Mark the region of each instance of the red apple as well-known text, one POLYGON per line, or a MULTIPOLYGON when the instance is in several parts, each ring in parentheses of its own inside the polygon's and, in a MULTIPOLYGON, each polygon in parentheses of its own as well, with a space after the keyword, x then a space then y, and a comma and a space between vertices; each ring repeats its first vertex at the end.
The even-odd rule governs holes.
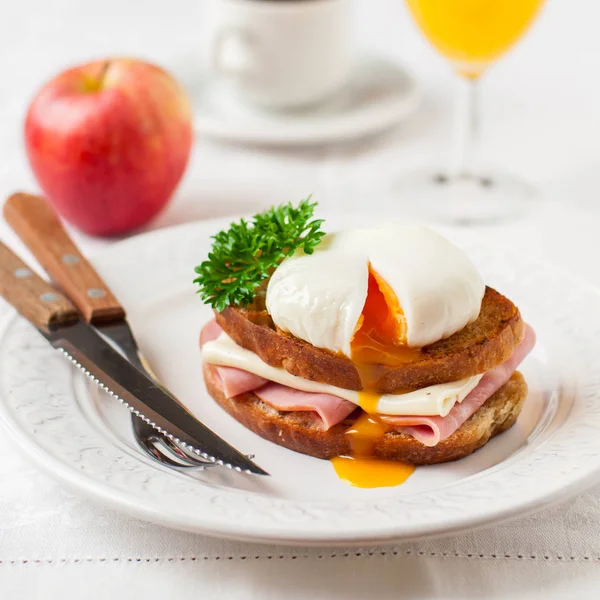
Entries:
POLYGON ((71 68, 46 83, 30 105, 25 122, 25 139, 27 154, 34 173, 48 200, 59 214, 84 232, 97 235, 113 235, 123 233, 144 225, 162 209, 169 200, 185 170, 192 142, 191 110, 185 92, 170 75, 158 67, 141 61, 129 59, 115 59, 94 62, 71 68))

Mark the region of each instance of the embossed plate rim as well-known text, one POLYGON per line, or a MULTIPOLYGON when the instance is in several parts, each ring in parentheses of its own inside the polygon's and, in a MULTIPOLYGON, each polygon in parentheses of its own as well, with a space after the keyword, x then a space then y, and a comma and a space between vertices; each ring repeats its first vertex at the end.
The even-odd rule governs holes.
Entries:
MULTIPOLYGON (((24 394, 12 386, 0 401, 0 417, 25 452, 38 466, 70 487, 131 515, 180 529, 245 540, 298 544, 327 544, 370 543, 443 534, 496 522, 563 500, 595 482, 600 471, 600 443, 595 432, 600 425, 600 410, 594 412, 590 403, 600 392, 600 370, 591 359, 599 345, 592 327, 584 327, 572 318, 593 303, 585 303, 585 298, 600 299, 600 291, 578 278, 571 277, 570 286, 565 286, 568 311, 559 316, 557 326, 572 339, 580 373, 575 390, 580 395, 576 410, 583 410, 587 422, 568 414, 564 426, 530 453, 511 457, 503 468, 495 468, 449 486, 451 495, 432 492, 419 495, 419 503, 407 502, 407 498, 388 498, 370 501, 332 502, 295 501, 215 488, 160 469, 141 456, 122 456, 114 472, 114 449, 96 428, 86 432, 80 430, 81 423, 69 423, 68 409, 64 428, 59 430, 60 443, 75 444, 69 449, 71 460, 44 448, 34 423, 27 430, 17 417, 14 404, 24 394), (74 459, 80 434, 90 436, 98 450, 93 460, 74 459), (113 482, 120 469, 134 475, 131 483, 120 487, 113 482), (505 486, 512 481, 508 474, 524 472, 518 494, 505 486), (588 433, 573 444, 567 434, 578 424, 588 433), (140 497, 140 482, 150 475, 154 488, 140 497), (563 464, 560 485, 556 483, 555 461, 563 464), (99 475, 104 458, 112 473, 99 475), (543 477, 532 483, 531 473, 543 477), (461 508, 453 513, 452 506, 461 508)), ((31 330, 19 360, 30 365, 35 376, 26 380, 33 398, 52 413, 60 410, 61 393, 69 403, 69 393, 73 398, 74 372, 42 352, 44 341, 31 330)), ((127 240, 101 254, 95 262, 100 268, 125 255, 149 258, 149 253, 169 252, 169 260, 176 260, 179 253, 185 254, 185 247, 221 227, 226 219, 185 225, 127 240)), ((12 327, 27 328, 25 324, 12 318, 10 309, 2 305, 0 309, 2 323, 0 355, 2 361, 7 331, 12 327)), ((520 255, 520 268, 541 270, 557 274, 552 266, 520 255)), ((7 367, 0 374, 3 393, 7 367)), ((498 258, 490 254, 492 262, 498 258)))

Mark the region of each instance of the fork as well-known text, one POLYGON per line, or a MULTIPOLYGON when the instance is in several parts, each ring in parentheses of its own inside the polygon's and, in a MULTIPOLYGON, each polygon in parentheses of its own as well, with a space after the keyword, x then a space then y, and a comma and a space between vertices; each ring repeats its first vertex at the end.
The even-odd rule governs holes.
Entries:
MULTIPOLYGON (((83 302, 81 312, 89 314, 89 319, 98 318, 94 324, 109 343, 127 359, 134 367, 147 374, 161 387, 160 381, 142 355, 125 317, 124 310, 97 273, 80 252, 51 208, 41 197, 22 193, 17 193, 10 196, 4 204, 3 212, 6 220, 34 254, 49 274, 62 283, 62 287, 70 291, 71 299, 79 298, 82 302, 73 301, 78 306, 83 302)), ((141 449, 163 464, 170 464, 171 457, 176 456, 178 460, 172 466, 204 467, 213 463, 198 455, 187 453, 168 438, 155 430, 136 415, 132 414, 132 427, 135 438, 141 449)))
POLYGON ((162 435, 151 426, 140 418, 134 417, 132 420, 132 427, 135 439, 139 446, 151 457, 160 463, 171 468, 192 469, 204 470, 205 468, 217 465, 217 463, 209 460, 205 460, 198 456, 190 456, 180 447, 168 438, 162 435))

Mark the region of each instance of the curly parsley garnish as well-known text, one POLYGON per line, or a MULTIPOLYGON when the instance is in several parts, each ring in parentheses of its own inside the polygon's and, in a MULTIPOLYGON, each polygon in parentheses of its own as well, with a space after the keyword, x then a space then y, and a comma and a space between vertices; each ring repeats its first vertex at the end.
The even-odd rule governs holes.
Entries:
POLYGON ((295 207, 290 203, 281 205, 255 215, 250 222, 243 219, 236 223, 232 223, 229 230, 220 232, 213 237, 214 243, 206 261, 194 269, 199 276, 193 281, 200 286, 198 292, 205 303, 210 305, 219 312, 229 305, 242 306, 250 304, 256 296, 260 284, 266 279, 284 258, 290 256, 300 247, 306 254, 312 254, 314 249, 320 242, 325 233, 320 230, 323 219, 312 219, 316 203, 309 197, 295 207))

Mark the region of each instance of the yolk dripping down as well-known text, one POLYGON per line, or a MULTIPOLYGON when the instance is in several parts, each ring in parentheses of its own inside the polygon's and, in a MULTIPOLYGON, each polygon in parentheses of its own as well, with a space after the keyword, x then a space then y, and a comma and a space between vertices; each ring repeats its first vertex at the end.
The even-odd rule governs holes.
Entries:
POLYGON ((349 439, 351 448, 351 456, 339 456, 330 460, 339 478, 353 486, 363 488, 390 487, 402 484, 415 470, 415 466, 396 461, 377 458, 372 456, 375 440, 386 433, 387 428, 377 417, 363 413, 352 427, 345 432, 349 439))
POLYGON ((407 347, 407 325, 405 316, 394 291, 378 274, 369 267, 368 290, 366 300, 353 337, 351 341, 351 357, 354 362, 360 364, 381 364, 389 366, 395 366, 418 359, 420 355, 420 349, 407 347))
POLYGON ((396 366, 417 360, 420 356, 420 350, 406 346, 407 336, 407 326, 405 317, 396 295, 388 283, 384 280, 369 266, 368 288, 367 297, 351 343, 351 357, 360 374, 363 388, 359 395, 359 404, 368 413, 376 413, 380 395, 372 391, 376 386, 382 366, 396 366))
POLYGON ((378 377, 378 365, 393 366, 417 360, 421 350, 407 347, 407 327, 405 317, 396 295, 390 286, 369 266, 369 274, 367 298, 351 344, 351 358, 359 371, 364 389, 359 394, 359 403, 365 412, 360 416, 352 427, 345 432, 350 442, 351 455, 334 457, 331 462, 339 478, 353 486, 363 488, 387 487, 401 485, 414 471, 416 467, 401 462, 372 457, 376 439, 384 435, 389 429, 376 417, 380 395, 371 389, 376 386, 378 377))

